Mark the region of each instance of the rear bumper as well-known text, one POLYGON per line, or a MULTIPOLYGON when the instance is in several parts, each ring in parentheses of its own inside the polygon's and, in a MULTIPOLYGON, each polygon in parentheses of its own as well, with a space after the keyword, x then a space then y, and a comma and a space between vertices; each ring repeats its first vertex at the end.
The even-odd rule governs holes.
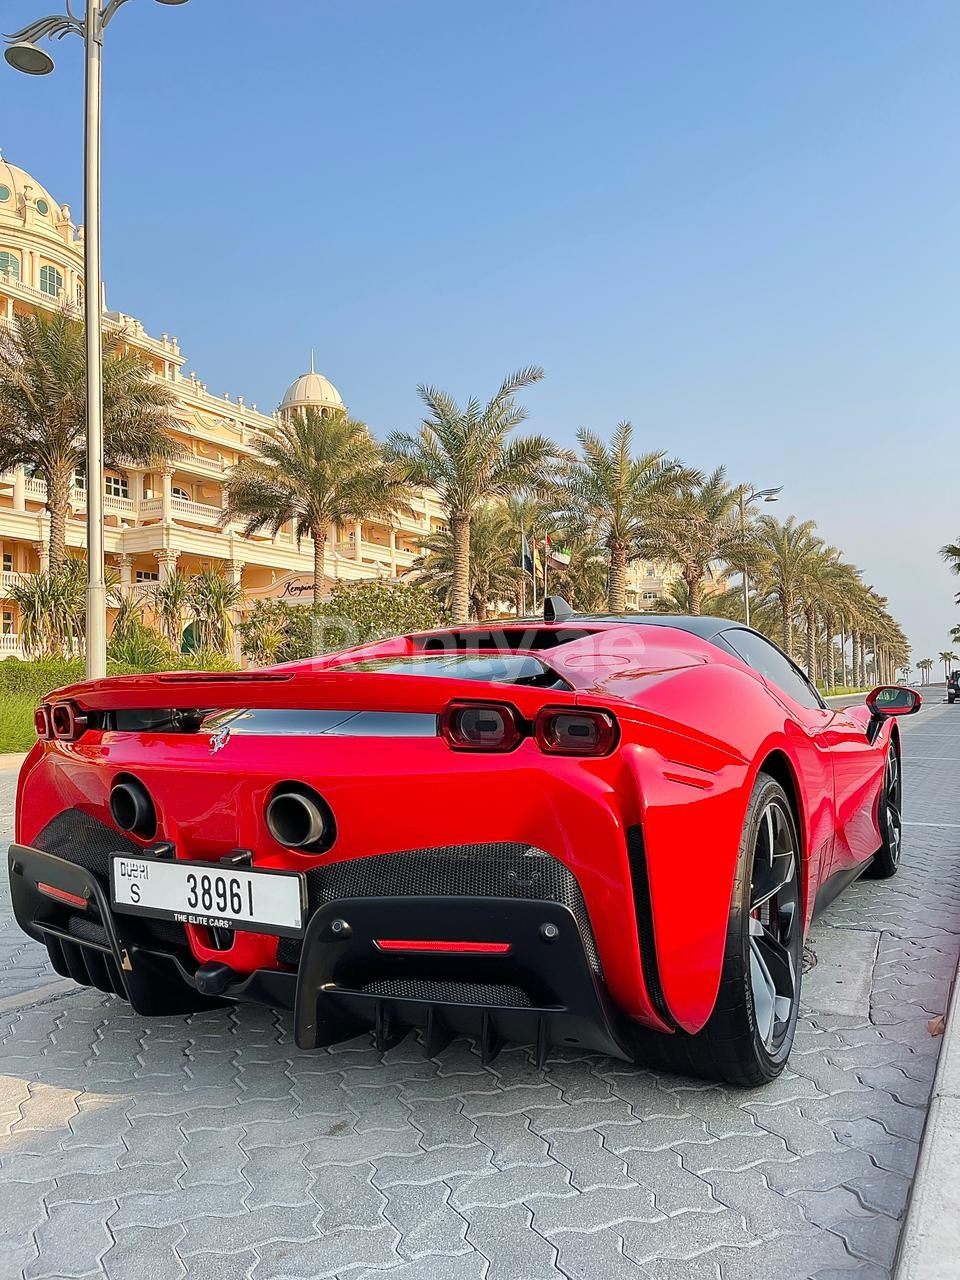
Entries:
POLYGON ((57 972, 122 997, 144 1015, 185 1013, 227 1001, 254 1001, 294 1010, 295 1035, 301 1049, 347 1040, 367 1027, 374 1029, 379 1047, 386 1047, 412 1027, 422 1028, 425 1052, 431 1056, 455 1035, 474 1035, 486 1060, 506 1041, 534 1044, 541 1062, 551 1044, 563 1044, 630 1059, 631 1023, 610 1002, 597 966, 593 941, 574 905, 553 899, 474 896, 342 896, 312 912, 294 967, 237 973, 226 962, 198 964, 187 945, 177 945, 175 931, 165 940, 147 920, 113 913, 104 879, 94 870, 31 846, 13 844, 8 855, 13 906, 20 928, 46 945, 57 972), (509 948, 496 954, 441 954, 411 950, 385 951, 377 943, 384 939, 494 941, 509 948))

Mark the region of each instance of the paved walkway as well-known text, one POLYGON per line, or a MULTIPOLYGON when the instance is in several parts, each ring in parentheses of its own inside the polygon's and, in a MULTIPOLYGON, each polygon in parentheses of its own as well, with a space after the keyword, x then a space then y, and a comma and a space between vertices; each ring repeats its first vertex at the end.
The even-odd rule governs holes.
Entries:
MULTIPOLYGON (((926 1020, 944 1008, 960 945, 960 827, 951 784, 960 763, 960 709, 934 704, 905 724, 908 827, 904 867, 894 882, 859 882, 816 925, 811 943, 820 960, 805 984, 805 1008, 789 1070, 769 1088, 741 1093, 575 1053, 553 1058, 541 1076, 521 1050, 506 1051, 487 1069, 463 1041, 434 1061, 424 1061, 413 1038, 380 1056, 365 1037, 330 1051, 298 1053, 288 1017, 253 1009, 158 1021, 140 1020, 119 1002, 78 988, 53 997, 43 953, 18 935, 0 910, 0 1279, 97 1276, 128 1280, 309 1278, 439 1280, 879 1280, 890 1271, 939 1046, 926 1032, 926 1020)), ((0 775, 0 814, 9 814, 13 777, 0 775)))

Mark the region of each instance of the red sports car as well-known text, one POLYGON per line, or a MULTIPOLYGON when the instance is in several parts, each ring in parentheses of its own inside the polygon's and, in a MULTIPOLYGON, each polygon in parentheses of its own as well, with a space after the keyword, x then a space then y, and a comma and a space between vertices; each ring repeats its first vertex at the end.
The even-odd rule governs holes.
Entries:
POLYGON ((485 1060, 506 1040, 533 1043, 541 1064, 551 1044, 573 1045, 751 1086, 775 1078, 789 1054, 798 1012, 802 941, 815 909, 858 875, 892 876, 900 857, 901 747, 896 717, 919 710, 920 695, 900 686, 876 689, 862 706, 832 711, 799 668, 763 636, 734 622, 702 616, 577 617, 559 600, 547 601, 547 620, 451 628, 371 643, 313 660, 252 672, 111 678, 58 690, 36 712, 38 739, 19 776, 15 843, 8 852, 13 901, 20 927, 46 945, 57 972, 125 998, 142 1014, 170 1014, 245 999, 293 1009, 300 1047, 332 1043, 372 1026, 381 1047, 419 1026, 429 1056, 456 1034, 473 1035, 485 1060))

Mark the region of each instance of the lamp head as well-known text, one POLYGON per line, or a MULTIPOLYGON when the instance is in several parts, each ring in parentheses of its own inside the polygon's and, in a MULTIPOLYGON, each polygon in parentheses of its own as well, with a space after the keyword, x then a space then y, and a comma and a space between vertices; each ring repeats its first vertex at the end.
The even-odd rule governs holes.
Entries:
POLYGON ((17 70, 29 75, 46 75, 53 71, 55 63, 51 56, 43 49, 31 41, 21 41, 8 46, 4 52, 4 57, 8 64, 17 70))

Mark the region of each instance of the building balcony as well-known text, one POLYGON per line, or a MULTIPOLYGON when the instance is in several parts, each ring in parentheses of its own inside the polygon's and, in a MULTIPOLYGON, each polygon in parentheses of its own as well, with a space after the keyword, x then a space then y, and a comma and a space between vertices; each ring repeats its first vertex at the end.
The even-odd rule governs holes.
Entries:
POLYGON ((34 571, 0 571, 0 599, 11 599, 9 593, 12 588, 17 585, 25 579, 35 576, 34 571))
POLYGON ((20 636, 16 634, 4 634, 0 636, 0 659, 11 657, 22 658, 26 658, 26 653, 22 646, 20 636))

